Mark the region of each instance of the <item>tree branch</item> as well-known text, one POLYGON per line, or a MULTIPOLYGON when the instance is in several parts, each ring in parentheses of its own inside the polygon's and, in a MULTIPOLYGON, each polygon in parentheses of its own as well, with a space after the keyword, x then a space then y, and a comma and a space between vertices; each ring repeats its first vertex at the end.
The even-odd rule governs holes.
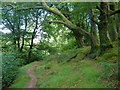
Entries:
POLYGON ((34 6, 36 7, 32 7, 22 8, 17 8, 19 9, 15 8, 13 8, 19 11, 23 10, 36 9, 43 9, 43 6, 34 6))
POLYGON ((13 5, 9 4, 5 4, 3 5, 2 6, 2 7, 7 6, 9 6, 13 8, 11 9, 15 8, 13 5))
POLYGON ((55 6, 53 8, 49 7, 44 1, 45 0, 40 0, 42 1, 43 9, 44 9, 55 14, 61 18, 64 22, 70 25, 74 25, 60 12, 55 6))
POLYGON ((39 6, 31 7, 21 8, 17 8, 14 6, 10 4, 1 5, 4 7, 4 6, 8 6, 13 7, 10 9, 19 11, 23 10, 36 9, 43 9, 43 6, 39 6))
POLYGON ((49 21, 49 24, 54 23, 59 23, 64 25, 70 29, 72 30, 75 29, 76 26, 74 25, 66 24, 68 23, 61 21, 56 20, 52 21, 49 21))
POLYGON ((49 24, 54 23, 60 23, 66 25, 66 23, 62 21, 55 20, 53 21, 49 21, 49 24))
POLYGON ((97 8, 100 12, 105 13, 99 6, 96 6, 96 10, 97 8))
POLYGON ((115 11, 110 13, 109 16, 110 16, 120 13, 120 9, 119 9, 115 11))

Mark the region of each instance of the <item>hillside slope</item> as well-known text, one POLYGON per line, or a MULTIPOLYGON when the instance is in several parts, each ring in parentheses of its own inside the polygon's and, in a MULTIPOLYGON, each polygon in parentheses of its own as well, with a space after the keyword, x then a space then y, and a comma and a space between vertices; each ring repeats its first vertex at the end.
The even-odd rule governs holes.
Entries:
MULTIPOLYGON (((55 55, 52 55, 48 57, 40 63, 36 65, 34 61, 33 63, 28 65, 21 68, 23 70, 28 67, 33 66, 33 67, 37 80, 36 84, 38 88, 107 88, 118 87, 118 75, 118 49, 115 45, 115 48, 110 49, 106 51, 103 55, 97 58, 95 59, 97 60, 92 60, 86 57, 87 58, 84 58, 87 52, 89 52, 89 47, 86 47, 78 49, 70 50, 65 52, 59 53, 55 55), (67 61, 70 60, 69 62, 67 61), (74 56, 76 57, 73 57, 74 56)), ((14 84, 9 87, 12 88, 25 88, 25 87, 29 81, 29 77, 26 81, 25 80, 25 78, 23 78, 24 74, 23 72, 22 77, 20 74, 14 82, 14 84), (21 85, 22 81, 25 81, 27 83, 23 86, 21 85)), ((26 73, 25 75, 27 75, 26 73)))

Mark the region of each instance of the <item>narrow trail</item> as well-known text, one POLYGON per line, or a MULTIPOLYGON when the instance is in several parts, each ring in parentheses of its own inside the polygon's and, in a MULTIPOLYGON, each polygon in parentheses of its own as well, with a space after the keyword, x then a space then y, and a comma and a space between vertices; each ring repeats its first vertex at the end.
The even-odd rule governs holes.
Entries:
POLYGON ((26 70, 26 71, 28 74, 30 78, 30 82, 29 80, 28 84, 26 88, 37 88, 36 84, 37 82, 37 78, 36 78, 34 70, 33 71, 34 65, 37 65, 41 62, 39 61, 37 62, 33 65, 27 69, 26 70))

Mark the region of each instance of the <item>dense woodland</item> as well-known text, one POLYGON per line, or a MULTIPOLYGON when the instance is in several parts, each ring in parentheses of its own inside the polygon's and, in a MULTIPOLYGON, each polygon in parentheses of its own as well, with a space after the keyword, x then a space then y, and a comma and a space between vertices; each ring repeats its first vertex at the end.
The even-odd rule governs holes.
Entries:
MULTIPOLYGON (((2 39, 0 40, 2 49, 2 76, 3 74, 2 81, 2 87, 5 88, 11 86, 11 85, 18 75, 19 69, 21 67, 35 61, 46 61, 52 55, 54 56, 55 54, 59 55, 62 54, 67 51, 72 50, 89 48, 89 50, 84 54, 86 55, 82 58, 85 59, 89 59, 91 62, 94 58, 94 60, 99 61, 98 57, 100 57, 105 54, 107 50, 111 50, 118 47, 117 43, 120 38, 119 31, 120 33, 120 3, 118 2, 25 2, 5 2, 7 3, 2 3, 2 29, 3 29, 0 33, 2 35, 2 39), (11 31, 9 33, 5 33, 3 32, 7 29, 11 31)), ((66 60, 69 62, 79 54, 82 55, 82 51, 77 50, 79 51, 73 55, 70 55, 70 58, 66 60)), ((118 78, 117 77, 115 73, 110 74, 114 76, 114 78, 118 78)), ((117 61, 116 59, 115 65, 116 67, 117 65, 117 61)), ((62 59, 65 56, 61 56, 62 59)), ((112 53, 111 55, 108 56, 112 56, 112 53)), ((113 79, 116 80, 118 79, 113 79)), ((86 88, 88 87, 83 87, 86 88)))

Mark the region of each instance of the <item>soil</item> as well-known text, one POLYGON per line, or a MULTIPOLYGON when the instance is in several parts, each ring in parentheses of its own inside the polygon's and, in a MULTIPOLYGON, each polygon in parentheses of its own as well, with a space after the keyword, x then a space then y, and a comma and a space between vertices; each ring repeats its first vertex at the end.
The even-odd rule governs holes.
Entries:
POLYGON ((36 84, 37 80, 36 76, 35 75, 34 68, 33 70, 35 64, 36 65, 37 65, 41 62, 39 61, 37 62, 33 65, 27 69, 26 70, 30 78, 30 81, 28 83, 27 88, 37 88, 36 84))

